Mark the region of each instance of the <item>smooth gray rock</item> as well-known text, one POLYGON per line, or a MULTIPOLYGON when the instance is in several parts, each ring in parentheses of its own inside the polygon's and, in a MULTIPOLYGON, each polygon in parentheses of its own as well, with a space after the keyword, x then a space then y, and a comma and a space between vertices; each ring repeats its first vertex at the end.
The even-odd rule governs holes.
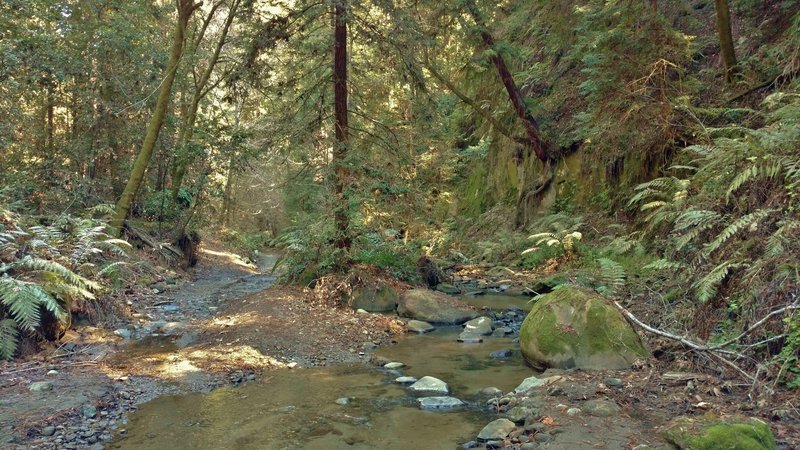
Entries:
POLYGON ((489 387, 482 389, 479 393, 482 395, 491 396, 493 397, 498 396, 502 394, 502 392, 499 388, 493 387, 489 387))
POLYGON ((503 350, 498 350, 490 353, 490 357, 494 359, 505 359, 509 358, 514 355, 513 354, 513 350, 509 349, 501 349, 503 350))
POLYGON ((427 322, 422 321, 418 320, 409 320, 407 324, 407 330, 419 333, 425 333, 434 330, 435 328, 434 326, 427 322))
POLYGON ((515 388, 513 392, 517 394, 523 393, 535 388, 542 386, 549 384, 548 383, 547 379, 541 379, 534 376, 525 379, 515 388))
POLYGON ((592 416, 603 417, 607 417, 615 415, 619 413, 620 409, 618 405, 612 401, 602 399, 588 400, 582 405, 582 409, 592 416))
POLYGON ((405 385, 408 384, 412 384, 418 381, 418 379, 414 377, 410 376, 401 376, 399 377, 398 377, 394 380, 396 383, 405 385))
POLYGON ((32 382, 28 388, 30 392, 40 392, 49 391, 53 389, 53 383, 46 381, 39 381, 37 382, 32 382))
POLYGON ((397 312, 400 316, 434 323, 461 324, 478 316, 477 312, 464 302, 437 292, 425 289, 412 289, 403 293, 398 304, 397 312))
POLYGON ((347 397, 343 397, 336 400, 335 401, 336 404, 343 406, 349 405, 351 402, 351 398, 347 397))
POLYGON ((398 369, 406 366, 404 364, 400 362, 390 362, 386 364, 383 367, 387 369, 398 369))
POLYGON ((455 295, 460 294, 460 290, 458 288, 451 284, 447 283, 441 283, 436 286, 436 290, 445 294, 451 295, 455 295))
POLYGON ((444 381, 430 376, 425 376, 410 386, 409 389, 415 392, 433 393, 442 394, 449 394, 449 389, 447 385, 444 381))
POLYGON ((132 335, 131 331, 125 328, 120 328, 114 331, 115 336, 116 335, 123 338, 124 339, 131 339, 132 335))
POLYGON ((465 406, 464 402, 456 398, 447 396, 436 396, 432 397, 425 397, 417 399, 417 402, 420 408, 424 410, 450 410, 460 408, 465 406))
POLYGON ((43 436, 52 436, 55 434, 56 428, 53 426, 47 426, 42 429, 41 434, 43 436))
POLYGON ((501 418, 493 421, 486 425, 477 436, 477 440, 480 442, 486 442, 492 440, 505 439, 516 427, 515 423, 505 418, 501 418))
POLYGON ((492 321, 490 318, 483 316, 467 321, 465 324, 464 332, 467 332, 480 335, 487 335, 491 334, 493 330, 493 326, 492 321))
POLYGON ((606 377, 603 382, 606 386, 613 387, 623 387, 624 385, 623 381, 619 378, 613 377, 606 377))
POLYGON ((457 339, 458 342, 467 343, 479 343, 483 342, 483 338, 481 335, 465 331, 460 333, 457 339))
POLYGON ((85 418, 95 418, 97 415, 97 409, 95 406, 91 405, 84 405, 82 409, 82 413, 85 418))

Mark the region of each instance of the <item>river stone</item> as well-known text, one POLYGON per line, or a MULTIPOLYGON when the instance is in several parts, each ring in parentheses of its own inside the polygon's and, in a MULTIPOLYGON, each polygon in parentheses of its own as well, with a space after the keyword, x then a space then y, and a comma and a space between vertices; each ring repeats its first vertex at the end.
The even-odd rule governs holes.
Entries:
POLYGON ((407 330, 419 333, 425 333, 434 330, 435 328, 434 326, 427 322, 416 320, 409 320, 407 324, 407 330))
POLYGON ((504 359, 509 358, 514 355, 513 354, 513 350, 509 349, 502 349, 490 353, 490 357, 493 359, 504 359))
POLYGON ((467 343, 480 343, 484 341, 481 335, 465 331, 460 333, 457 339, 458 342, 467 343))
POLYGON ((418 381, 417 378, 410 376, 402 376, 395 378, 395 382, 399 384, 412 384, 418 381))
POLYGON ((396 308, 399 295, 395 289, 389 285, 381 285, 369 284, 367 285, 358 287, 354 289, 350 298, 350 305, 354 310, 362 309, 369 312, 385 312, 392 311, 396 308))
POLYGON ((602 399, 588 400, 582 405, 582 409, 592 416, 603 417, 607 417, 615 415, 619 413, 620 409, 618 405, 611 401, 602 399))
POLYGON ((745 418, 740 416, 723 419, 707 416, 695 417, 681 416, 670 421, 664 428, 662 432, 662 437, 679 449, 705 450, 722 449, 747 450, 776 450, 776 441, 767 423, 755 418, 745 418))
POLYGON ((28 388, 30 392, 40 392, 49 391, 53 389, 53 383, 46 381, 39 381, 37 382, 32 382, 28 388))
POLYGON ((477 312, 464 302, 437 292, 425 289, 412 289, 403 293, 398 304, 397 312, 401 316, 433 323, 454 324, 460 324, 478 316, 477 312))
POLYGON ((85 418, 95 418, 97 415, 97 409, 95 406, 86 404, 88 405, 84 405, 82 409, 82 413, 85 418))
POLYGON ((505 439, 516 427, 515 423, 505 418, 501 418, 493 421, 486 425, 480 432, 477 437, 478 442, 483 442, 500 439, 505 439))
POLYGON ((479 393, 482 395, 490 396, 494 397, 498 396, 502 394, 502 390, 496 387, 487 387, 480 390, 479 393))
POLYGON ((460 294, 460 290, 458 288, 451 284, 445 283, 441 283, 436 286, 436 290, 445 294, 452 295, 456 295, 460 294))
POLYGON ((417 402, 420 408, 424 410, 450 410, 463 407, 466 404, 460 400, 453 397, 445 396, 436 396, 432 397, 425 397, 417 399, 417 402))
POLYGON ((42 429, 41 434, 43 436, 52 436, 55 434, 56 428, 53 426, 47 426, 42 429))
POLYGON ((534 410, 530 408, 521 406, 516 407, 512 408, 506 412, 506 417, 513 422, 519 424, 523 423, 530 417, 534 414, 534 410))
POLYGON ((448 394, 449 390, 447 384, 443 381, 434 377, 428 376, 423 377, 409 387, 410 390, 417 392, 448 394))
POLYGON ((124 339, 131 339, 132 335, 131 331, 125 328, 120 328, 114 331, 115 336, 116 335, 123 338, 124 339))
POLYGON ((401 368, 405 366, 406 365, 400 362, 390 362, 384 365, 383 364, 383 368, 390 369, 397 369, 401 368))
POLYGON ((545 386, 549 385, 561 380, 563 377, 556 375, 551 377, 543 378, 538 378, 534 376, 529 377, 522 381, 513 391, 515 394, 519 394, 524 393, 530 390, 538 387, 545 386))
POLYGON ((607 369, 617 370, 630 368, 631 364, 638 359, 646 358, 648 354, 638 335, 617 309, 601 296, 573 287, 565 287, 540 297, 523 322, 520 333, 520 343, 521 351, 527 363, 537 369, 552 368, 607 369))
POLYGON ((464 331, 467 332, 480 335, 488 335, 492 333, 493 327, 492 321, 490 318, 483 316, 475 319, 469 320, 465 325, 464 331))

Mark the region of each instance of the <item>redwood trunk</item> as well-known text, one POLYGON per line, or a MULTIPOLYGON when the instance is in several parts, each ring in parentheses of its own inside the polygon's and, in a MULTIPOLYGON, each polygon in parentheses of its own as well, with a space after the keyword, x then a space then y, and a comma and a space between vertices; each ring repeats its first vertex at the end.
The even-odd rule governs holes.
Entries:
POLYGON ((731 83, 736 72, 737 61, 733 41, 731 27, 729 6, 727 0, 715 0, 716 17, 717 29, 720 42, 721 53, 725 67, 725 79, 727 83, 731 83))
POLYGON ((348 202, 344 190, 348 174, 344 162, 347 155, 349 142, 347 86, 347 33, 346 0, 336 0, 334 8, 334 50, 333 71, 334 91, 335 145, 333 151, 333 166, 335 173, 334 190, 336 202, 334 216, 337 233, 335 241, 335 247, 347 250, 350 248, 348 202))

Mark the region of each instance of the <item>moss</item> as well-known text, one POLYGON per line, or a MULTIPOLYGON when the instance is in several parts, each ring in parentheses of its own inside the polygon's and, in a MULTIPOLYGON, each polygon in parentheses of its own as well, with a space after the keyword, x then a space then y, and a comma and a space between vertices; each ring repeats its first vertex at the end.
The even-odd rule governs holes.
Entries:
POLYGON ((756 419, 738 418, 721 420, 711 416, 697 418, 683 417, 676 418, 668 424, 663 433, 665 439, 680 449, 704 450, 723 449, 740 450, 771 450, 776 448, 776 442, 768 424, 756 419))
POLYGON ((485 200, 485 190, 487 174, 487 170, 483 164, 477 164, 468 177, 467 182, 460 204, 460 209, 463 214, 469 217, 476 217, 482 213, 485 200))
POLYGON ((572 287, 563 287, 541 297, 523 322, 520 338, 523 354, 531 365, 567 368, 575 367, 588 368, 624 368, 637 357, 644 357, 648 354, 636 333, 618 312, 601 297, 572 287))

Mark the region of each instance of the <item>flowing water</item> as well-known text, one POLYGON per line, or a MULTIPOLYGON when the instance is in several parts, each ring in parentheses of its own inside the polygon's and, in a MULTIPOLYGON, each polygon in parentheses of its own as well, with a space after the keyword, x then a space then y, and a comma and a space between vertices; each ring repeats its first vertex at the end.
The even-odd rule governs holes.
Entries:
POLYGON ((368 449, 453 449, 472 439, 486 422, 496 417, 484 408, 486 399, 478 394, 481 389, 492 386, 508 391, 534 372, 525 366, 511 338, 486 337, 482 344, 466 344, 455 341, 461 327, 450 327, 424 335, 408 335, 395 345, 379 349, 376 355, 406 364, 404 368, 394 371, 363 365, 342 365, 319 369, 284 370, 265 373, 263 380, 236 388, 222 388, 209 393, 162 397, 141 406, 132 417, 125 437, 118 438, 110 447, 120 449, 368 449), (459 411, 434 412, 417 409, 415 396, 392 380, 401 375, 438 377, 449 384, 452 395, 471 405, 459 411), (490 357, 491 351, 515 348, 513 358, 496 360, 490 357), (337 404, 336 399, 351 398, 348 405, 337 404))

